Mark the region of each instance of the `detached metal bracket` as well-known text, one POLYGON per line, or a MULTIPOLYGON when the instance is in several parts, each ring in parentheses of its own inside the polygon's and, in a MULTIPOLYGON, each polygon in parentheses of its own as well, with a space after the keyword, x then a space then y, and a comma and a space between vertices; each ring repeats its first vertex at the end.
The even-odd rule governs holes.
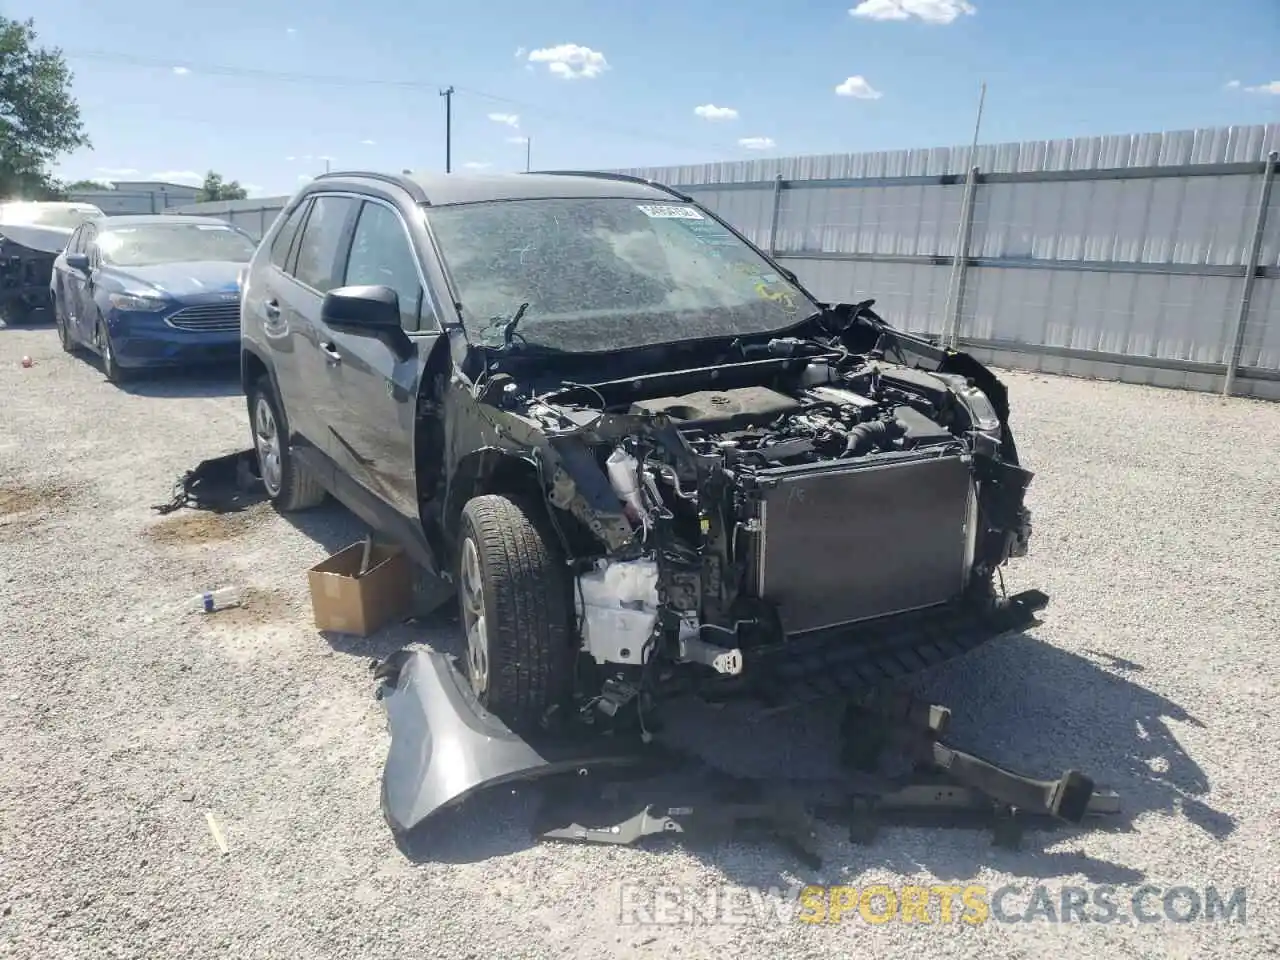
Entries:
POLYGON ((1093 779, 1080 772, 1068 769, 1057 780, 1039 780, 1014 772, 940 741, 950 723, 950 711, 944 707, 918 701, 908 695, 880 693, 849 704, 842 722, 843 760, 854 769, 868 771, 877 766, 881 752, 890 744, 901 748, 916 762, 917 776, 896 784, 880 795, 855 797, 847 809, 851 841, 867 842, 881 823, 913 824, 925 814, 946 826, 990 825, 998 845, 1016 847, 1024 830, 1032 826, 1077 825, 1089 818, 1120 813, 1119 797, 1114 791, 1097 789, 1093 779))
POLYGON ((981 791, 939 776, 932 783, 928 777, 917 777, 879 794, 853 794, 842 804, 822 804, 814 813, 819 819, 832 821, 848 827, 850 842, 865 845, 873 842, 881 828, 891 826, 960 829, 989 829, 995 846, 1017 849, 1024 833, 1029 830, 1046 830, 1117 815, 1121 812, 1119 796, 1111 790, 1090 790, 1080 820, 1070 821, 1043 811, 1028 810, 999 802, 981 791))

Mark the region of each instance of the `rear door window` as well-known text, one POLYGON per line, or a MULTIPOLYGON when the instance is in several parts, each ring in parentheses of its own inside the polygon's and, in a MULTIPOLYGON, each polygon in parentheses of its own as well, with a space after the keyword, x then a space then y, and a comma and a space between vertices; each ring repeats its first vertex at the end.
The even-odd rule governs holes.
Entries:
POLYGON ((435 328, 434 318, 422 318, 426 300, 417 259, 400 215, 381 203, 365 202, 355 226, 350 253, 347 261, 343 285, 382 285, 394 289, 398 296, 403 328, 410 332, 435 328))
POLYGON ((359 201, 350 197, 321 195, 315 199, 298 244, 297 261, 293 274, 298 281, 322 294, 339 285, 342 270, 338 260, 349 225, 358 209, 359 201))

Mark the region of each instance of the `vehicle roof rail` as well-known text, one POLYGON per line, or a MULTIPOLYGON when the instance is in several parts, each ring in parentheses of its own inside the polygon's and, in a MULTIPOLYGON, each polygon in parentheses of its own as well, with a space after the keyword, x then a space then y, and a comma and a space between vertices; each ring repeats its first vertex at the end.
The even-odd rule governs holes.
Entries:
POLYGON ((413 196, 415 203, 428 203, 425 191, 419 183, 407 176, 369 171, 351 170, 326 172, 315 177, 312 182, 329 179, 369 179, 395 185, 405 190, 413 196))
POLYGON ((662 191, 685 202, 694 202, 693 198, 684 194, 669 186, 658 181, 626 174, 595 171, 563 170, 540 170, 528 172, 537 175, 566 176, 576 176, 630 183, 648 186, 662 191))

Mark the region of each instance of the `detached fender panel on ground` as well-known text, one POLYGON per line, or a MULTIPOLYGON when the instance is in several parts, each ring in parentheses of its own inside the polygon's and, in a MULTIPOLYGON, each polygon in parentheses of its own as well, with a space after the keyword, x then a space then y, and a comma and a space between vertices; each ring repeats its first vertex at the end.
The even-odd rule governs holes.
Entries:
POLYGON ((379 696, 385 706, 391 741, 384 768, 382 806, 385 819, 395 834, 407 832, 442 810, 458 804, 482 790, 504 784, 602 768, 639 766, 651 757, 640 745, 606 737, 519 737, 480 705, 450 656, 427 649, 409 649, 392 656, 379 669, 385 680, 379 696))

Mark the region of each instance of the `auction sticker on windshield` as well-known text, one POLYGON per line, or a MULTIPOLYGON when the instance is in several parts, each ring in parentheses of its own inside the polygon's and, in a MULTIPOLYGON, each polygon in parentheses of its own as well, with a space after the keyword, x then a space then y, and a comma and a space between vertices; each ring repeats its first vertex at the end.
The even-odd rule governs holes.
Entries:
POLYGON ((691 220, 701 220, 705 219, 701 213, 693 207, 664 204, 660 205, 651 205, 639 204, 638 209, 650 218, 682 219, 691 220))

